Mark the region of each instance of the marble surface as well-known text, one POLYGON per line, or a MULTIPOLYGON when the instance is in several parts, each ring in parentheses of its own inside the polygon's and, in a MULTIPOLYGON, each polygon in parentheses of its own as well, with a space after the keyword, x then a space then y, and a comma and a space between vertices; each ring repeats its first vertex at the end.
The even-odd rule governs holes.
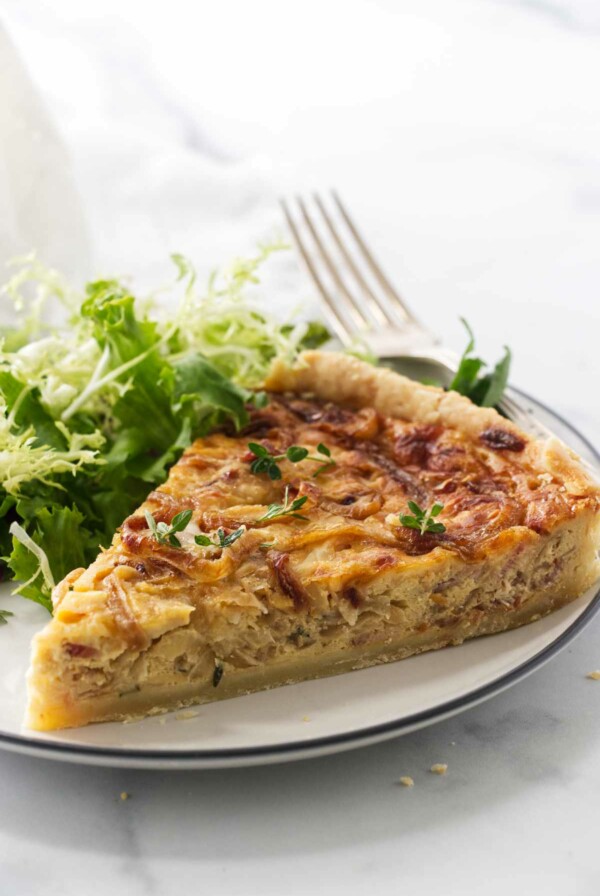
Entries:
MULTIPOLYGON (((335 185, 346 199, 391 275, 420 315, 456 349, 463 344, 458 314, 471 320, 484 356, 498 355, 504 342, 515 350, 514 382, 555 407, 600 444, 597 407, 600 261, 600 8, 595 0, 452 0, 274 3, 159 3, 4 0, 0 18, 32 80, 27 84, 0 42, 0 96, 14 99, 17 81, 24 102, 3 105, 0 187, 25 214, 3 219, 0 257, 37 246, 41 255, 76 275, 128 273, 144 288, 169 277, 168 252, 186 252, 204 272, 282 226, 275 200, 280 193, 335 185), (47 111, 41 131, 38 93, 47 111)), ((81 768, 0 753, 0 889, 1 895, 204 892, 276 894, 397 892, 500 896, 508 891, 549 896, 590 896, 598 891, 600 684, 584 677, 600 665, 600 619, 550 665, 489 703, 435 727, 379 746, 316 761, 226 772, 168 774, 81 768), (448 762, 444 778, 427 772, 433 762, 448 762), (412 790, 396 784, 402 774, 416 779, 412 790)), ((275 298, 282 306, 311 291, 291 261, 275 298)))

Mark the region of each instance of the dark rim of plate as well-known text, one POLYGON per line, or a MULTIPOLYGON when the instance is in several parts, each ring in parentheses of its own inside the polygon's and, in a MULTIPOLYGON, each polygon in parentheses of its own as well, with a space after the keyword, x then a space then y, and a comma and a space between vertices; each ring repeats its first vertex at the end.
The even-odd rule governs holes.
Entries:
MULTIPOLYGON (((225 767, 230 764, 243 765, 245 761, 258 764, 262 760, 307 759, 335 749, 351 749, 403 734, 451 716, 460 710, 465 710, 508 688, 534 671, 571 642, 583 629, 600 608, 600 589, 573 623, 552 642, 528 660, 495 680, 462 696, 398 720, 343 733, 304 741, 296 741, 270 746, 213 750, 196 749, 171 751, 96 747, 85 745, 39 741, 23 735, 14 735, 0 732, 0 747, 16 750, 34 756, 66 760, 68 755, 93 765, 96 757, 99 765, 110 765, 109 759, 115 759, 117 765, 150 768, 153 764, 164 769, 187 765, 198 768, 204 763, 211 768, 225 767)), ((511 386, 511 391, 532 402, 571 431, 600 464, 600 454, 590 441, 565 419, 542 402, 511 386)))

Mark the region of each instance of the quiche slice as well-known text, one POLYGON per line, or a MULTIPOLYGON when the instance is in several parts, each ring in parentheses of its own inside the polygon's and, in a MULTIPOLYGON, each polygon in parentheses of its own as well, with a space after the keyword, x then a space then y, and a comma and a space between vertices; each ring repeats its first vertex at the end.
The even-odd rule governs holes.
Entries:
POLYGON ((220 431, 195 442, 172 469, 168 478, 122 526, 111 544, 87 570, 76 569, 54 589, 54 617, 33 641, 27 725, 44 731, 105 720, 124 720, 395 660, 529 623, 576 598, 596 580, 600 493, 575 456, 558 441, 536 442, 491 409, 480 409, 459 395, 423 385, 341 354, 308 352, 292 368, 276 362, 265 385, 271 401, 264 409, 252 409, 250 423, 242 433, 220 431), (248 447, 253 442, 275 457, 293 445, 310 449, 308 458, 276 461, 281 478, 271 478, 248 447), (424 509, 444 505, 431 532, 401 524, 410 500, 424 509), (155 535, 152 528, 187 510, 192 512, 188 526, 176 535, 179 546, 155 535))

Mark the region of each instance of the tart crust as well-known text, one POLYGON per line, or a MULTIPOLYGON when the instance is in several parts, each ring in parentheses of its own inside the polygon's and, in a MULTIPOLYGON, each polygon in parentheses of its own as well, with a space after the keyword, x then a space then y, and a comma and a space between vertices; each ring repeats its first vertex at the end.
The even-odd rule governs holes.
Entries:
POLYGON ((308 352, 292 367, 276 361, 265 385, 272 399, 266 409, 252 411, 249 426, 240 434, 220 432, 196 441, 172 469, 168 479, 122 526, 108 549, 86 570, 76 570, 54 589, 54 617, 33 640, 27 725, 42 731, 106 720, 123 720, 392 661, 531 622, 576 598, 596 580, 600 492, 575 455, 557 440, 535 441, 491 409, 480 409, 461 396, 423 385, 339 353, 308 352), (311 458, 323 442, 336 464, 320 472, 317 461, 280 462, 281 481, 251 473, 248 442, 259 442, 277 455, 293 444, 309 447, 311 458), (399 524, 409 499, 429 508, 434 501, 443 504, 444 534, 422 535, 399 524), (194 512, 179 549, 159 544, 148 530, 143 510, 166 522, 186 507, 194 512), (281 502, 286 485, 291 497, 306 497, 301 520, 290 516, 261 521, 269 504, 281 502), (199 548, 194 542, 195 533, 230 532, 244 525, 244 534, 227 549, 199 548))

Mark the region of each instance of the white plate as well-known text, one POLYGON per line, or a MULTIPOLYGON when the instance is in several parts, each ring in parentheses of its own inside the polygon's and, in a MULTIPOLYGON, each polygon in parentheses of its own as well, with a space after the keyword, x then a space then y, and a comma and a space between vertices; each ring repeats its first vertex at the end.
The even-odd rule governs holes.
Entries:
MULTIPOLYGON (((0 607, 15 611, 8 625, 0 627, 0 747, 46 757, 102 765, 155 768, 207 768, 261 764, 331 753, 397 736, 459 712, 509 687, 549 659, 579 632, 600 606, 600 592, 596 587, 569 606, 536 623, 501 635, 477 639, 457 647, 418 656, 401 662, 198 707, 190 719, 175 713, 130 724, 108 723, 49 734, 28 731, 22 727, 25 694, 24 681, 31 637, 48 620, 45 611, 30 602, 9 595, 9 586, 0 588, 0 607)), ((568 424, 529 398, 537 415, 580 454, 598 465, 600 458, 592 447, 568 424)))

